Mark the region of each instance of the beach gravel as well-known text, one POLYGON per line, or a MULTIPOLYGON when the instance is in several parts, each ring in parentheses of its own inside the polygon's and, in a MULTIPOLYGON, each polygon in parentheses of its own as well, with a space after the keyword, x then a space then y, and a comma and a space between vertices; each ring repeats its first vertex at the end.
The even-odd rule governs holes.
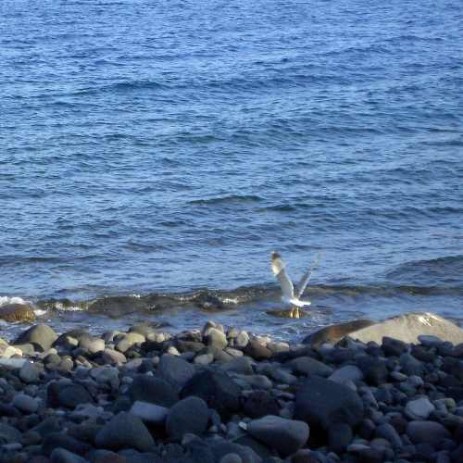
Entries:
MULTIPOLYGON (((411 344, 386 334, 382 341, 360 341, 347 337, 333 343, 319 343, 321 337, 313 336, 314 344, 290 344, 209 321, 203 328, 174 334, 166 333, 151 326, 140 325, 126 332, 108 331, 99 336, 78 328, 59 335, 43 324, 31 327, 17 338, 25 341, 13 347, 4 340, 0 352, 0 463, 74 463, 352 463, 461 463, 463 459, 463 348, 428 332, 411 344)), ((324 340, 329 333, 339 334, 339 330, 324 330, 324 340)), ((427 315, 424 320, 440 321, 427 315)), ((408 323, 409 316, 398 319, 408 323)), ((459 336, 454 328, 451 336, 459 336)))

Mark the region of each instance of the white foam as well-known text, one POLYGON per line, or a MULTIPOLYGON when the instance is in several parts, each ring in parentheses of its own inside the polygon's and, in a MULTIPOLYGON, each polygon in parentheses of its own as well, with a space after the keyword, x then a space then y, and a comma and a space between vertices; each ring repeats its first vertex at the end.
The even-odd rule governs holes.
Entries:
POLYGON ((19 297, 15 297, 17 296, 12 297, 6 296, 0 296, 0 307, 5 305, 12 304, 26 304, 29 302, 19 297))

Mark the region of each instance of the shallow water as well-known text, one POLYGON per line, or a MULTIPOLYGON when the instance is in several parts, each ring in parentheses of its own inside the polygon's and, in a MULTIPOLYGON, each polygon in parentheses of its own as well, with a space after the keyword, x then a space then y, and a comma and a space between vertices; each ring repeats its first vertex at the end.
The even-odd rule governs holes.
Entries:
MULTIPOLYGON (((229 290, 273 284, 268 261, 271 249, 281 250, 296 281, 320 250, 323 256, 307 296, 320 311, 308 327, 357 316, 376 318, 402 311, 428 309, 458 319, 462 307, 463 259, 463 168, 462 39, 463 5, 452 1, 330 2, 295 3, 285 0, 246 2, 241 0, 193 2, 185 1, 5 1, 0 6, 1 43, 0 84, 2 103, 0 131, 0 296, 19 296, 36 301, 52 298, 86 301, 113 294, 181 293, 199 288, 229 290), (321 285, 334 288, 328 295, 315 289, 321 285)), ((257 331, 281 332, 281 322, 264 315, 266 308, 278 306, 278 296, 272 289, 261 298, 214 316, 252 325, 257 331)), ((164 316, 180 327, 202 320, 204 313, 194 309, 164 316)), ((96 317, 84 320, 98 328, 104 323, 96 317)))

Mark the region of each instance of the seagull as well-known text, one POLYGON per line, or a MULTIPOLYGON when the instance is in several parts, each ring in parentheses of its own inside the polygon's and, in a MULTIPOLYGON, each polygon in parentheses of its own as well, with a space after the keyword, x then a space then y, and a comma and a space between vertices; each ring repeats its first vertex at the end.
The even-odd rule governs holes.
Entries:
POLYGON ((286 273, 285 269, 286 265, 282 259, 280 253, 273 251, 271 257, 271 262, 272 272, 278 281, 282 291, 282 301, 288 304, 291 304, 290 314, 290 318, 300 318, 300 308, 311 305, 310 301, 300 299, 309 281, 313 271, 318 263, 319 259, 319 255, 313 264, 303 276, 298 286, 296 292, 293 283, 286 273))

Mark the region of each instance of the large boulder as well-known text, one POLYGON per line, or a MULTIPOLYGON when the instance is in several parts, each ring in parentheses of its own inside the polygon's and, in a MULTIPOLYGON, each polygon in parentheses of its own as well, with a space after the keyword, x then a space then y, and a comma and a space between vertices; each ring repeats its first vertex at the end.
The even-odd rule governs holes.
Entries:
POLYGON ((315 376, 303 382, 296 392, 295 399, 295 418, 306 422, 311 426, 321 428, 326 431, 333 425, 337 423, 345 423, 350 426, 354 426, 360 423, 364 416, 364 410, 363 403, 358 394, 348 387, 342 384, 316 376, 315 376))
POLYGON ((426 313, 412 313, 396 316, 375 324, 350 333, 351 337, 365 343, 372 341, 381 344, 384 337, 394 338, 407 343, 419 343, 418 337, 422 335, 428 335, 438 337, 443 341, 447 341, 455 345, 463 343, 463 330, 455 324, 435 314, 424 312, 426 313))
POLYGON ((36 318, 36 316, 33 308, 30 304, 24 303, 12 303, 0 306, 0 319, 1 319, 7 322, 33 322, 36 318))
POLYGON ((306 336, 302 342, 313 347, 317 347, 325 343, 335 344, 346 336, 363 328, 374 325, 374 322, 369 320, 355 320, 347 322, 328 326, 320 329, 306 336))

